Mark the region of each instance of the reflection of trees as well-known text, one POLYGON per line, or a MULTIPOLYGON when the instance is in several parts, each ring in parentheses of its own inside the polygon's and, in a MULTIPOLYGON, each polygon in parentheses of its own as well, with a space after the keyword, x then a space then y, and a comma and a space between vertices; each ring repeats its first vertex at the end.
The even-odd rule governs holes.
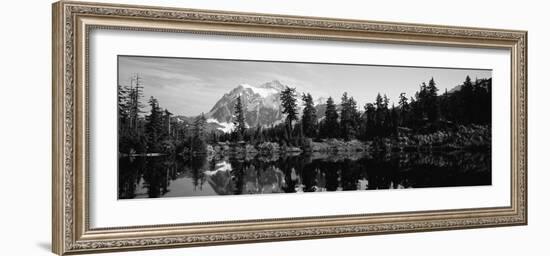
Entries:
POLYGON ((234 194, 278 193, 283 192, 282 187, 284 187, 284 175, 275 163, 267 161, 261 161, 257 159, 251 160, 239 160, 241 161, 231 160, 232 170, 231 172, 233 184, 234 194))
POLYGON ((130 199, 136 197, 136 192, 137 186, 141 177, 141 174, 143 170, 144 160, 143 158, 124 157, 119 159, 118 178, 118 199, 130 199))
POLYGON ((293 193, 299 191, 309 192, 366 189, 381 189, 419 187, 431 187, 462 186, 491 184, 491 152, 414 152, 389 154, 374 152, 370 154, 348 158, 344 156, 323 157, 319 155, 309 156, 282 156, 277 158, 225 159, 206 159, 203 155, 185 159, 174 157, 157 157, 119 158, 119 181, 118 194, 119 198, 134 198, 144 192, 149 197, 161 197, 169 191, 171 180, 187 177, 192 179, 189 185, 201 190, 206 183, 219 195, 274 193, 293 193), (140 187, 146 190, 139 193, 140 187))
POLYGON ((155 198, 159 197, 167 192, 168 183, 167 176, 167 170, 163 166, 162 162, 154 160, 147 160, 143 175, 144 183, 143 187, 147 189, 147 194, 149 198, 155 198))
POLYGON ((258 191, 262 193, 279 193, 283 192, 282 187, 284 187, 284 174, 277 168, 273 165, 266 165, 265 169, 261 169, 256 172, 258 176, 256 178, 258 182, 258 191))
POLYGON ((284 174, 284 185, 281 189, 286 193, 291 193, 296 192, 296 188, 301 184, 301 175, 303 168, 303 162, 304 162, 302 157, 292 156, 284 156, 277 161, 277 165, 281 170, 284 174))
POLYGON ((194 189, 198 189, 196 188, 202 189, 202 186, 205 180, 204 174, 203 173, 206 169, 206 163, 207 165, 206 156, 204 155, 198 154, 200 155, 195 155, 188 159, 187 160, 185 164, 186 164, 190 167, 191 171, 191 175, 193 180, 194 189))
POLYGON ((341 170, 340 175, 341 173, 341 186, 343 190, 356 190, 357 188, 358 176, 354 167, 354 164, 348 159, 347 159, 342 162, 340 166, 341 170))
POLYGON ((231 175, 232 183, 232 188, 233 194, 239 195, 238 194, 243 194, 243 185, 245 162, 242 160, 235 160, 231 161, 232 170, 230 171, 231 175))
POLYGON ((367 170, 365 174, 368 181, 367 189, 389 189, 392 182, 395 178, 395 173, 398 169, 397 162, 391 160, 391 159, 386 153, 380 153, 369 159, 362 159, 363 165, 367 166, 367 170))
POLYGON ((486 185, 491 183, 491 156, 490 152, 477 152, 458 151, 454 152, 429 152, 419 153, 419 152, 395 154, 387 156, 383 156, 379 155, 372 158, 361 160, 367 168, 368 189, 386 189, 390 188, 427 187, 467 186, 476 185, 486 185))
POLYGON ((302 176, 302 182, 304 186, 304 192, 314 192, 318 190, 320 179, 321 181, 321 173, 318 165, 317 164, 309 163, 311 164, 306 164, 301 172, 302 176))
POLYGON ((288 192, 294 192, 293 188, 303 186, 305 192, 312 192, 324 187, 327 191, 346 190, 356 190, 360 187, 359 180, 364 180, 368 181, 367 189, 381 189, 417 187, 436 187, 490 184, 490 168, 491 164, 490 152, 461 152, 420 153, 416 152, 391 154, 382 152, 348 158, 342 155, 327 157, 317 155, 312 158, 302 158, 300 163, 295 162, 297 158, 284 160, 279 165, 284 172, 287 185, 284 189, 288 192), (292 178, 292 173, 297 173, 299 177, 292 178))
POLYGON ((327 191, 336 191, 340 186, 340 179, 341 170, 339 167, 337 162, 328 162, 323 164, 321 167, 321 171, 325 174, 325 178, 326 182, 325 187, 327 191))

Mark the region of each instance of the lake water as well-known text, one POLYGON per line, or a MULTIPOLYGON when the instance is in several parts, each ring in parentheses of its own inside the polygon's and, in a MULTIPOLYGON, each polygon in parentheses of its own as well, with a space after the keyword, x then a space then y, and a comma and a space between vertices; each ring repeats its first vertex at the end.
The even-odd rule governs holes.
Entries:
POLYGON ((202 156, 185 159, 181 156, 125 157, 119 158, 118 191, 118 199, 201 196, 315 192, 391 189, 491 185, 491 151, 480 152, 456 151, 452 152, 377 153, 345 155, 331 155, 321 154, 286 156, 277 155, 266 157, 258 156, 243 158, 209 158, 202 156))

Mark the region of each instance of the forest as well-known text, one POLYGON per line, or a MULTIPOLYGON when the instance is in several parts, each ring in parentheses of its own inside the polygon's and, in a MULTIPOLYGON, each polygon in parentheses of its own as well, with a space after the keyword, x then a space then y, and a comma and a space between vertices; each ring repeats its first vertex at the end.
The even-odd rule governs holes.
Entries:
POLYGON ((162 107, 156 98, 150 97, 145 104, 143 97, 143 87, 138 76, 130 86, 119 86, 118 105, 119 153, 123 155, 143 155, 166 154, 190 155, 218 153, 226 148, 244 148, 244 154, 249 150, 260 151, 268 145, 275 145, 278 151, 310 151, 325 143, 358 143, 368 145, 371 150, 393 150, 397 148, 419 148, 423 145, 463 147, 490 147, 491 102, 491 78, 473 80, 468 76, 461 85, 451 91, 439 92, 434 78, 421 84, 415 95, 400 94, 390 107, 390 99, 387 95, 379 93, 373 101, 359 107, 353 95, 345 93, 338 98, 328 97, 321 111, 314 104, 313 96, 309 93, 298 95, 295 88, 287 87, 280 94, 281 108, 285 117, 283 122, 267 127, 248 127, 245 121, 245 107, 239 96, 234 109, 234 130, 226 133, 220 130, 207 128, 206 116, 202 114, 183 122, 176 120, 170 111, 162 107), (146 103, 148 111, 144 111, 146 103))

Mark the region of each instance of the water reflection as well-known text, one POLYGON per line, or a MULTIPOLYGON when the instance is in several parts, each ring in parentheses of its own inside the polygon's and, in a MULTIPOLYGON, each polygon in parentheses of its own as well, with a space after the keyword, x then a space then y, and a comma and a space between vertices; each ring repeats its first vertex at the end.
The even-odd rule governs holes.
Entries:
POLYGON ((185 159, 178 156, 136 157, 120 157, 119 162, 119 199, 194 196, 285 193, 387 189, 487 185, 491 185, 491 159, 490 152, 472 152, 458 151, 454 152, 412 153, 335 155, 315 154, 311 155, 255 157, 241 158, 209 158, 202 156, 185 159))

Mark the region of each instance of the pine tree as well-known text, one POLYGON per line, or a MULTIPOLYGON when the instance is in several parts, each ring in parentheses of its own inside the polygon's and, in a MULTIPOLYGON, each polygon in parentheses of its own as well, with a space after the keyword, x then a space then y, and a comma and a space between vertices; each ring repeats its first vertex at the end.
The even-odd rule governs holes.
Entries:
POLYGON ((400 114, 394 104, 392 104, 392 106, 389 112, 390 112, 390 118, 391 122, 390 123, 391 131, 395 134, 397 134, 397 127, 399 126, 400 114))
POLYGON ((296 89, 294 88, 287 87, 281 92, 280 97, 282 104, 283 109, 282 112, 287 115, 285 120, 286 124, 287 133, 290 139, 291 134, 292 136, 293 121, 298 120, 297 116, 296 89))
POLYGON ((245 132, 246 130, 246 126, 244 112, 241 97, 239 94, 235 107, 235 118, 234 122, 235 126, 235 131, 237 134, 237 140, 242 140, 245 132))
POLYGON ((325 118, 323 127, 323 131, 324 137, 331 138, 337 138, 338 136, 338 131, 339 125, 338 120, 339 116, 336 110, 336 107, 332 98, 333 97, 329 97, 327 100, 326 105, 327 103, 325 114, 325 118))
POLYGON ((389 99, 386 94, 384 94, 383 99, 383 107, 387 110, 389 106, 389 99))
POLYGON ((204 113, 200 113, 202 114, 195 118, 193 125, 193 136, 191 139, 191 152, 196 153, 204 153, 206 150, 205 134, 206 120, 204 113))
POLYGON ((376 109, 383 109, 384 107, 383 99, 381 95, 380 94, 379 92, 376 97, 375 102, 376 109))
POLYGON ((376 119, 376 109, 372 103, 366 103, 364 107, 364 111, 362 116, 361 129, 361 135, 360 135, 362 139, 367 139, 372 137, 373 136, 373 132, 376 125, 375 121, 376 119))
POLYGON ((141 83, 141 77, 137 73, 133 79, 132 78, 129 94, 129 115, 130 127, 134 132, 138 132, 138 123, 139 115, 142 111, 143 106, 141 103, 141 99, 143 96, 143 86, 141 83))
POLYGON ((172 132, 171 117, 173 114, 166 109, 164 110, 163 121, 164 131, 168 136, 172 136, 172 132))
POLYGON ((427 88, 428 92, 430 97, 436 97, 437 95, 438 90, 439 90, 436 86, 436 84, 433 77, 432 77, 429 82, 427 88))
POLYGON ((316 111, 311 94, 307 93, 309 94, 303 94, 302 97, 304 108, 302 116, 302 128, 305 135, 307 137, 311 138, 316 136, 316 132, 317 120, 316 111))
POLYGON ((405 112, 409 110, 408 98, 407 98, 405 93, 401 93, 399 97, 399 103, 398 101, 399 107, 400 109, 405 112))
POLYGON ((387 120, 388 108, 387 108, 389 100, 385 94, 383 98, 380 94, 377 94, 377 96, 375 102, 376 110, 375 115, 376 131, 376 135, 380 135, 384 133, 386 127, 389 120, 387 120))
POLYGON ((151 109, 150 114, 146 116, 146 122, 145 129, 147 137, 148 147, 148 152, 157 152, 161 150, 160 146, 161 144, 162 129, 163 125, 162 120, 162 110, 159 106, 157 99, 151 96, 149 100, 149 104, 151 109))
POLYGON ((468 104, 473 102, 474 94, 474 87, 470 77, 468 76, 467 76, 461 88, 460 93, 462 99, 461 101, 462 109, 463 115, 462 113, 462 118, 463 122, 467 123, 471 123, 472 121, 472 115, 474 114, 475 110, 472 105, 473 104, 468 104))
POLYGON ((118 102, 119 124, 119 129, 121 130, 125 130, 125 129, 128 124, 128 120, 130 112, 130 98, 129 94, 131 89, 127 86, 123 86, 119 85, 118 88, 118 102))
POLYGON ((205 131, 206 119, 203 112, 196 118, 195 119, 193 125, 193 136, 195 137, 202 138, 200 139, 204 138, 205 131))
POLYGON ((399 97, 399 103, 398 101, 400 111, 398 123, 399 126, 402 126, 406 121, 409 113, 410 107, 408 102, 408 98, 407 98, 405 93, 401 93, 399 97))
POLYGON ((436 84, 432 76, 429 82, 427 87, 426 88, 427 93, 426 95, 425 110, 429 121, 437 121, 439 118, 440 109, 438 100, 437 95, 438 87, 437 89, 436 84))
POLYGON ((348 97, 346 91, 341 98, 342 102, 341 104, 342 108, 340 118, 341 135, 345 140, 349 140, 355 137, 358 122, 359 114, 357 110, 356 102, 352 97, 348 97))

